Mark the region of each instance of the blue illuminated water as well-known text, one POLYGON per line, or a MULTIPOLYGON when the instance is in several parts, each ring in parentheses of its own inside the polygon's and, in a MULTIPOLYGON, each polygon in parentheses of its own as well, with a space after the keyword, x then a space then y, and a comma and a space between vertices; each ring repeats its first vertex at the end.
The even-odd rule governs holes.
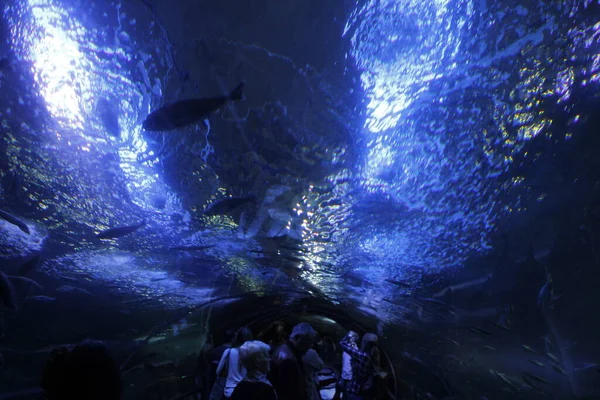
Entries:
MULTIPOLYGON (((233 291, 257 291, 280 287, 296 287, 341 301, 352 299, 354 305, 386 322, 398 322, 407 309, 383 300, 423 289, 424 278, 428 283, 459 272, 468 259, 498 251, 498 237, 558 198, 547 183, 560 177, 552 165, 520 173, 524 159, 535 165, 541 152, 528 153, 530 143, 543 139, 554 150, 576 136, 585 116, 568 114, 576 102, 570 95, 580 87, 596 91, 600 77, 600 17, 591 13, 593 1, 490 4, 468 0, 367 0, 356 2, 336 37, 306 45, 306 53, 322 51, 331 40, 346 48, 331 65, 315 67, 277 42, 273 34, 223 28, 207 9, 169 7, 161 2, 89 2, 49 0, 13 0, 2 3, 7 30, 6 50, 13 67, 1 73, 2 181, 17 175, 22 183, 15 194, 2 184, 2 208, 22 216, 34 231, 28 236, 0 219, 1 260, 12 268, 14 260, 43 249, 46 257, 41 269, 45 276, 72 279, 129 313, 138 300, 151 299, 157 309, 182 309, 233 291), (181 98, 226 93, 241 80, 247 80, 247 100, 225 108, 208 122, 167 134, 142 133, 141 122, 152 109, 181 98), (257 194, 258 206, 227 216, 205 217, 201 212, 218 198, 257 194), (100 242, 93 235, 112 226, 134 224, 145 218, 148 224, 136 233, 114 241, 100 242), (213 246, 195 254, 168 249, 177 245, 213 246), (551 111, 563 108, 570 120, 562 130, 551 111), (385 280, 403 281, 408 286, 399 291, 385 280)), ((492 273, 482 265, 480 278, 492 273)), ((282 15, 272 23, 285 24, 282 15)))

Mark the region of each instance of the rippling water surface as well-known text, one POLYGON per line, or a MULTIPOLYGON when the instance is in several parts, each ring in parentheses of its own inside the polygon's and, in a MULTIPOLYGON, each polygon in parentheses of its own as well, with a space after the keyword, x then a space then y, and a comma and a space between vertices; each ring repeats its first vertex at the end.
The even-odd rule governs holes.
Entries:
POLYGON ((528 151, 530 141, 542 139, 557 149, 577 135, 585 117, 574 112, 577 92, 598 90, 600 18, 592 1, 512 2, 364 0, 355 5, 337 40, 348 45, 345 77, 336 76, 332 69, 304 65, 291 54, 225 30, 217 35, 197 33, 193 24, 170 21, 154 2, 85 2, 49 0, 15 0, 4 3, 3 18, 6 23, 11 66, 2 72, 2 181, 3 207, 26 217, 35 232, 28 238, 5 223, 0 225, 6 260, 45 248, 44 272, 112 290, 98 295, 129 302, 137 297, 161 300, 160 307, 192 306, 234 287, 248 292, 292 285, 340 300, 355 295, 365 311, 387 321, 399 319, 399 308, 383 301, 394 289, 384 281, 392 278, 418 289, 423 275, 455 271, 470 257, 494 252, 493 238, 510 219, 535 212, 535 207, 554 198, 539 182, 558 177, 550 165, 537 169, 538 175, 518 170, 524 159, 534 165, 542 153, 528 151), (150 110, 179 98, 227 92, 242 79, 247 80, 247 101, 230 106, 206 124, 165 135, 142 133, 140 124, 150 110), (206 217, 201 212, 217 198, 257 194, 258 204, 228 216, 206 217), (144 218, 148 224, 134 235, 101 244, 93 234, 112 226, 137 223, 144 218), (195 254, 168 249, 179 244, 213 246, 195 254))

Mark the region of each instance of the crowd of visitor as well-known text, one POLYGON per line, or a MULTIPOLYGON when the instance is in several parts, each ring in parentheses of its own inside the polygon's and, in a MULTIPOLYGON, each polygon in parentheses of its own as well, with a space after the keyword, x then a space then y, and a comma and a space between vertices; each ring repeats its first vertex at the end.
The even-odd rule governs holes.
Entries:
MULTIPOLYGON (((198 372, 197 386, 202 387, 187 398, 218 400, 323 400, 318 373, 330 362, 332 350, 327 341, 320 337, 309 323, 300 323, 292 328, 289 335, 285 323, 279 321, 271 325, 267 335, 261 332, 260 340, 254 340, 251 330, 244 326, 235 332, 227 331, 224 343, 203 356, 204 362, 198 372)), ((53 351, 48 360, 43 374, 42 387, 46 400, 119 400, 122 395, 121 378, 119 369, 108 349, 102 342, 86 341, 72 348, 62 347, 53 351)), ((366 400, 394 400, 388 388, 387 374, 381 366, 381 353, 377 345, 378 339, 375 334, 367 333, 360 339, 357 333, 350 331, 339 343, 343 351, 341 373, 335 387, 333 399, 366 400)))

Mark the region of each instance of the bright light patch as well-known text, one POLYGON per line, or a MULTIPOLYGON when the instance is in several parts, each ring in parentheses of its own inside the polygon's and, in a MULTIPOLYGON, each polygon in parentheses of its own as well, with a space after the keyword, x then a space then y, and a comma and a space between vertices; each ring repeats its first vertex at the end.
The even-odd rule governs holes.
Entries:
MULTIPOLYGON (((115 191, 96 174, 99 166, 125 185, 129 192, 129 198, 142 210, 151 210, 155 207, 170 213, 185 213, 180 203, 154 167, 159 158, 151 152, 138 124, 139 116, 148 112, 150 95, 134 81, 119 61, 133 53, 131 47, 104 46, 106 32, 114 32, 111 26, 87 29, 77 19, 86 11, 69 9, 63 2, 52 0, 25 0, 13 2, 3 9, 10 30, 12 50, 17 58, 28 61, 22 65, 31 65, 31 75, 35 81, 34 87, 44 99, 49 113, 60 127, 44 130, 57 141, 51 145, 56 160, 72 162, 72 185, 85 207, 85 223, 101 215, 115 219, 104 223, 114 223, 121 213, 134 211, 123 200, 122 191, 115 191), (97 107, 102 100, 112 105, 111 116, 118 124, 119 138, 107 127, 97 107), (108 156, 108 163, 99 163, 98 157, 108 156), (166 199, 160 206, 156 199, 161 196, 166 199), (115 154, 120 158, 112 161, 115 154), (82 157, 73 157, 74 152, 82 157), (141 157, 148 161, 140 162, 141 157)), ((156 259, 142 259, 126 253, 84 252, 53 261, 71 272, 91 275, 99 281, 120 283, 145 297, 158 298, 183 296, 181 302, 195 304, 206 299, 211 289, 186 287, 179 279, 158 268, 156 259)), ((138 67, 146 73, 148 68, 141 60, 138 67)), ((128 34, 119 27, 116 34, 128 34)), ((167 237, 172 233, 168 228, 164 233, 167 237)))
POLYGON ((371 176, 376 176, 385 171, 394 164, 394 160, 395 152, 391 146, 382 143, 378 141, 370 150, 368 156, 367 168, 370 172, 371 176))
MULTIPOLYGON (((437 0, 432 3, 410 0, 404 1, 387 0, 369 2, 350 19, 358 26, 352 39, 354 48, 351 53, 364 70, 360 77, 368 99, 367 110, 366 131, 370 136, 391 135, 388 148, 370 148, 366 161, 364 183, 375 182, 378 175, 385 173, 385 169, 393 168, 394 164, 390 161, 392 150, 396 141, 406 142, 403 131, 393 131, 402 122, 406 111, 427 89, 429 82, 446 77, 458 68, 457 63, 447 61, 456 54, 462 42, 460 37, 462 33, 460 28, 466 25, 473 11, 473 7, 467 7, 471 14, 459 18, 455 28, 447 20, 450 15, 449 0, 437 0), (378 23, 374 23, 372 16, 376 16, 378 23), (387 38, 385 42, 381 42, 381 37, 387 38)), ((345 27, 348 32, 352 22, 345 27)))
POLYGON ((69 18, 65 11, 46 0, 29 0, 28 4, 31 10, 30 43, 28 47, 28 57, 33 61, 33 65, 35 78, 40 87, 41 93, 46 101, 48 109, 62 127, 83 128, 84 117, 82 113, 81 94, 91 89, 89 71, 89 62, 79 48, 77 37, 85 34, 85 29, 73 19, 69 18))

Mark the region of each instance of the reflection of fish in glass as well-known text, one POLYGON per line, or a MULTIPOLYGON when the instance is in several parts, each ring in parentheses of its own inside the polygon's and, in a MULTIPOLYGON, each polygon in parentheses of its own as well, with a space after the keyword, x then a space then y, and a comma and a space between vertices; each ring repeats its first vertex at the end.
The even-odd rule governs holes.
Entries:
POLYGON ((139 224, 135 225, 127 226, 121 226, 109 229, 101 232, 97 234, 97 238, 102 239, 111 239, 121 237, 127 235, 136 231, 146 225, 146 220, 142 220, 139 224))
POLYGON ((228 102, 240 100, 243 98, 243 93, 244 83, 240 83, 231 93, 225 96, 220 96, 207 98, 183 100, 163 106, 149 114, 142 125, 145 130, 154 131, 167 131, 193 124, 205 119, 228 102))
POLYGON ((16 226, 22 231, 25 233, 30 234, 30 231, 28 226, 23 221, 11 214, 2 210, 0 210, 0 218, 1 218, 16 226))

